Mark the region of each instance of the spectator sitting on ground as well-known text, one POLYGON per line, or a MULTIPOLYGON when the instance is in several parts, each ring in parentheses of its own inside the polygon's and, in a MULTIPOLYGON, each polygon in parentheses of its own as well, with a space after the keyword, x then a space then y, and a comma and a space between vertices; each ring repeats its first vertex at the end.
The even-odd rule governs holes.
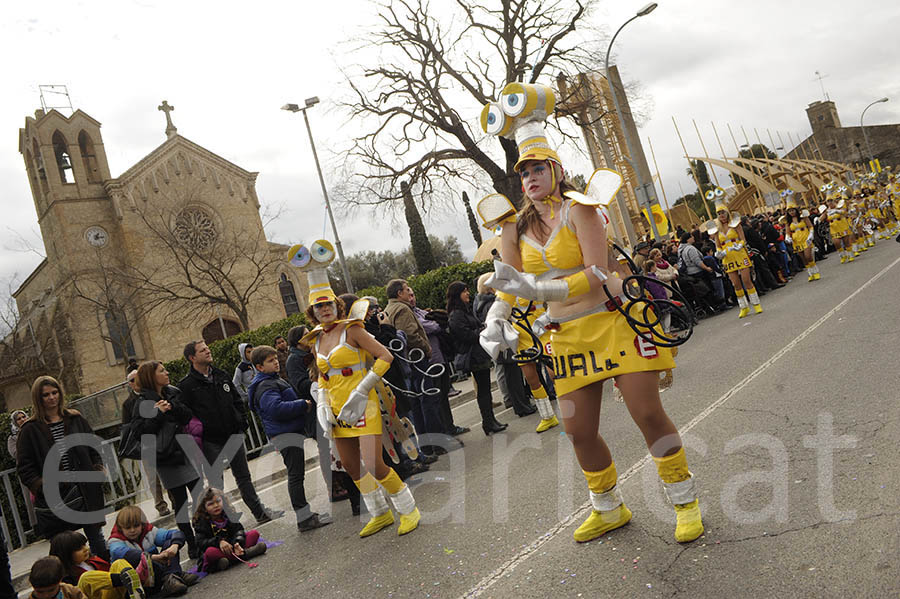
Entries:
MULTIPOLYGON (((63 582, 65 571, 62 562, 55 556, 49 556, 38 559, 32 566, 28 578, 29 583, 32 587, 31 599, 85 599, 84 593, 78 588, 70 584, 63 582)), ((15 593, 10 597, 16 597, 15 593)))
POLYGON ((185 573, 180 565, 179 550, 187 544, 183 533, 177 529, 160 529, 150 523, 145 513, 138 506, 132 505, 123 508, 118 512, 109 539, 110 554, 112 560, 124 559, 135 568, 141 579, 142 586, 151 594, 160 593, 165 596, 182 594, 199 581, 199 575, 192 573, 185 573))
POLYGON ((140 573, 124 559, 115 560, 112 564, 100 557, 91 555, 85 535, 74 531, 64 531, 51 538, 49 554, 58 558, 63 566, 63 581, 77 586, 88 599, 140 599, 145 595, 140 582, 140 573))

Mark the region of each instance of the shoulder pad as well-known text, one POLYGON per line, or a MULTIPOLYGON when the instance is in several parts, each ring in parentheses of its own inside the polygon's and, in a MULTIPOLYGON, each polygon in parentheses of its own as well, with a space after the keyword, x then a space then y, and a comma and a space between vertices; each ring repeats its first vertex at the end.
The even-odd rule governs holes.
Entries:
POLYGON ((516 218, 516 209, 512 202, 504 195, 499 193, 486 196, 478 202, 476 209, 483 222, 483 227, 489 230, 492 230, 502 223, 509 222, 515 222, 516 218))
POLYGON ((580 204, 591 206, 606 206, 610 204, 622 185, 623 181, 620 174, 610 169, 597 169, 591 176, 585 188, 584 193, 573 191, 564 192, 564 196, 580 204))

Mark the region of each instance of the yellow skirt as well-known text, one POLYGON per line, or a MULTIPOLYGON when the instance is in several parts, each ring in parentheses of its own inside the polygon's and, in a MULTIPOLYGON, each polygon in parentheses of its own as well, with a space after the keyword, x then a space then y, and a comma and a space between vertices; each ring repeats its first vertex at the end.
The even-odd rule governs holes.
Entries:
POLYGON ((808 235, 809 235, 808 231, 803 231, 792 235, 793 244, 793 248, 795 252, 802 252, 806 250, 809 246, 807 242, 808 235))
POLYGON ((382 420, 379 400, 375 389, 369 392, 368 399, 364 416, 354 425, 336 418, 349 395, 349 391, 355 388, 355 383, 352 388, 342 393, 329 390, 332 411, 338 423, 333 428, 333 434, 334 438, 357 437, 367 435, 382 435, 382 420))
MULTIPOLYGON (((551 343, 557 393, 561 396, 593 383, 627 373, 662 371, 676 367, 671 349, 658 347, 639 337, 628 325, 624 316, 618 312, 601 312, 560 323, 558 330, 551 333, 551 343)), ((642 318, 642 309, 636 305, 630 312, 638 319, 642 318)))
POLYGON ((751 264, 749 256, 745 249, 741 248, 740 250, 734 251, 728 251, 722 262, 724 271, 726 273, 735 272, 746 268, 750 268, 751 264))
POLYGON ((833 238, 839 238, 851 235, 851 233, 849 225, 845 219, 840 221, 833 221, 830 225, 830 233, 833 238))

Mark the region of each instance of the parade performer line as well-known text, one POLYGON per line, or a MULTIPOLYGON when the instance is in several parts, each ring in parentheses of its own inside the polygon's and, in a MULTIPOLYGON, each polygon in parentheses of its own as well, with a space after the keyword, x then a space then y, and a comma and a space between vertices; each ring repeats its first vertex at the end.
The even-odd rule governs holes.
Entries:
MULTIPOLYGON (((771 366, 872 284, 900 262, 900 258, 897 258, 796 337, 700 413, 678 432, 683 435, 691 430, 771 366)), ((545 544, 553 539, 572 524, 583 519, 592 508, 591 502, 585 502, 574 512, 510 558, 462 596, 462 599, 478 597, 503 578, 509 575, 522 563, 528 559, 545 544)), ((647 454, 620 475, 618 484, 622 484, 647 464, 651 462, 651 456, 647 454)))

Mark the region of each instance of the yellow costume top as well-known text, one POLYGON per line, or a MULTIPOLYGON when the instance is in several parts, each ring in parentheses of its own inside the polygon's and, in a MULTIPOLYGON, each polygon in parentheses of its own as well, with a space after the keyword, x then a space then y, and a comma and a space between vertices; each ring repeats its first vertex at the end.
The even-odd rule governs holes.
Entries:
MULTIPOLYGON (((339 342, 326 356, 319 352, 320 339, 319 335, 323 330, 320 324, 304 340, 315 338, 315 350, 316 364, 319 371, 318 386, 327 392, 332 411, 336 418, 350 394, 364 377, 373 358, 367 351, 351 346, 347 341, 347 330, 353 326, 364 326, 361 320, 343 320, 336 323, 344 326, 339 342)), ((369 393, 365 414, 355 426, 339 420, 333 431, 334 437, 356 437, 364 435, 380 435, 382 431, 382 421, 377 391, 373 388, 369 393)))
MULTIPOLYGON (((600 304, 585 313, 552 320, 550 339, 554 368, 554 383, 560 396, 596 382, 627 373, 668 370, 675 366, 671 350, 655 346, 641 338, 630 328, 624 316, 613 308, 600 304)), ((520 255, 524 272, 534 274, 540 281, 570 275, 584 269, 583 254, 577 237, 568 217, 571 200, 563 200, 560 221, 552 231, 545 244, 539 244, 532 238, 523 234, 519 240, 520 255)), ((635 317, 641 320, 643 308, 635 305, 631 310, 635 317)))
POLYGON ((741 243, 741 239, 735 228, 729 228, 725 235, 720 231, 718 234, 718 239, 721 249, 727 253, 722 260, 724 272, 729 273, 734 272, 751 267, 749 256, 744 246, 739 249, 734 249, 734 244, 741 243))
POLYGON ((835 208, 833 209, 828 209, 826 213, 829 221, 830 232, 832 237, 843 237, 850 234, 850 223, 848 218, 844 211, 840 209, 835 208))
POLYGON ((810 230, 803 218, 798 222, 791 222, 789 227, 793 243, 793 247, 795 252, 805 251, 809 245, 807 241, 810 233, 810 230))

